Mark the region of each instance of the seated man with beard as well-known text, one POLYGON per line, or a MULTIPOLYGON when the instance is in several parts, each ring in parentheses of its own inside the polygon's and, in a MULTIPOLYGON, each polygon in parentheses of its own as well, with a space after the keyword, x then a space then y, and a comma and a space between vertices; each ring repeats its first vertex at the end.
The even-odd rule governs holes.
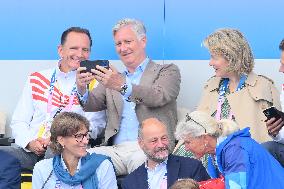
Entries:
POLYGON ((146 154, 147 158, 146 162, 139 167, 130 174, 123 180, 122 185, 122 189, 143 189, 147 188, 152 189, 158 189, 168 188, 173 185, 176 180, 184 178, 191 178, 197 181, 201 181, 209 179, 209 177, 205 169, 200 161, 190 158, 177 156, 170 154, 171 145, 169 141, 168 136, 167 130, 165 124, 155 118, 150 118, 143 121, 139 128, 138 137, 138 141, 139 145, 144 152, 146 154))

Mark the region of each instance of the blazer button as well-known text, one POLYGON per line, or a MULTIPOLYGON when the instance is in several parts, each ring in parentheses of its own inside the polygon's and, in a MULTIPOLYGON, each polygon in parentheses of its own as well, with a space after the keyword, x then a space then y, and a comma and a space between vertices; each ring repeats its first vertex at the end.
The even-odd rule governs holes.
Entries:
POLYGON ((117 133, 117 129, 114 129, 114 132, 117 133))

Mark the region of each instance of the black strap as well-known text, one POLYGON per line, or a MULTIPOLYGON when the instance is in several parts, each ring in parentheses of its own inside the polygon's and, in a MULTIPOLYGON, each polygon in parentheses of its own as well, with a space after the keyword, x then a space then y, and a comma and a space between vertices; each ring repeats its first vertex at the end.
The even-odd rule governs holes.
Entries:
POLYGON ((43 184, 41 188, 41 189, 45 189, 44 188, 46 184, 50 178, 52 174, 53 170, 51 170, 51 171, 45 182, 43 184))

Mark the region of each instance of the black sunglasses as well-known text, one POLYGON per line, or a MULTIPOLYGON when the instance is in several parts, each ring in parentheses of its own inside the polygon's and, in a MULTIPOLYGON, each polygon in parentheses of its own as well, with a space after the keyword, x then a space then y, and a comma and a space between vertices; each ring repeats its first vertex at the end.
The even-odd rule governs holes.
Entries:
POLYGON ((77 142, 82 142, 84 138, 85 137, 88 141, 90 137, 90 131, 86 132, 88 133, 83 134, 81 133, 72 135, 75 137, 75 138, 77 142))
POLYGON ((203 128, 205 131, 205 133, 207 133, 205 127, 201 124, 196 121, 187 113, 186 115, 186 119, 185 122, 192 121, 203 128))

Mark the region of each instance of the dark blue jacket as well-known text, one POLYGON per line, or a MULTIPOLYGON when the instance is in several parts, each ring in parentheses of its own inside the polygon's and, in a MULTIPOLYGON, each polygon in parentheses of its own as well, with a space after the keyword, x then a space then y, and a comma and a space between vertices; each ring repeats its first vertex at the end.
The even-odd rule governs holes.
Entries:
POLYGON ((19 161, 13 156, 6 152, 2 151, 0 151, 0 188, 3 189, 18 189, 20 188, 21 180, 21 166, 19 161))
MULTIPOLYGON (((172 185, 173 185, 176 180, 183 178, 191 178, 198 181, 201 181, 209 179, 209 175, 208 175, 206 170, 203 166, 201 162, 197 160, 191 158, 172 155, 171 154, 168 158, 167 165, 167 184, 168 188, 172 185)), ((144 164, 140 166, 126 177, 123 181, 122 184, 122 188, 125 189, 146 189, 148 188, 147 177, 147 171, 145 167, 145 162, 144 164)))
POLYGON ((284 189, 284 170, 277 160, 273 158, 273 156, 254 140, 251 137, 249 130, 249 128, 245 128, 230 135, 222 142, 216 147, 216 152, 218 168, 219 170, 225 177, 226 189, 240 188, 245 189, 284 189))

